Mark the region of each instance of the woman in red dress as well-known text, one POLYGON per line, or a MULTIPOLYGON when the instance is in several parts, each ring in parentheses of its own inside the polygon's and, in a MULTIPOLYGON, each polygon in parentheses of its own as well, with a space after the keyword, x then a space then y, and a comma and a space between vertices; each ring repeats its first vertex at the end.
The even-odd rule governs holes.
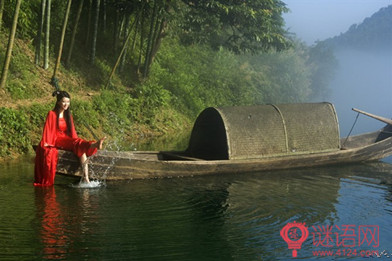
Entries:
POLYGON ((87 157, 94 155, 98 149, 102 149, 102 145, 106 137, 102 138, 98 142, 92 141, 88 141, 78 138, 74 125, 72 116, 70 112, 70 95, 64 91, 56 91, 52 94, 57 97, 55 108, 48 113, 45 124, 41 141, 36 150, 35 167, 35 175, 34 186, 49 186, 53 185, 56 171, 58 156, 58 149, 60 149, 74 152, 79 157, 83 172, 83 180, 89 183, 87 157))

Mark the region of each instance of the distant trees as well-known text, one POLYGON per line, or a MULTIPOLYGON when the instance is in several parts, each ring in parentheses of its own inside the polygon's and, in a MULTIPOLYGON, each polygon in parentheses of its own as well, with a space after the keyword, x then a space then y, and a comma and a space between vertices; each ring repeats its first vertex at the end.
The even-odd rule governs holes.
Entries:
POLYGON ((320 42, 316 44, 316 45, 309 49, 308 55, 307 65, 311 70, 311 86, 312 92, 311 99, 316 99, 322 97, 327 97, 329 94, 329 90, 328 88, 329 84, 335 75, 338 66, 338 62, 334 55, 334 52, 332 48, 324 42, 320 42))
POLYGON ((180 5, 176 11, 182 14, 182 21, 179 21, 179 27, 182 29, 181 36, 184 42, 193 43, 206 43, 215 49, 222 47, 236 53, 251 53, 255 54, 272 49, 284 50, 291 44, 285 36, 284 21, 281 15, 288 10, 283 2, 279 0, 272 1, 260 0, 244 1, 240 0, 228 1, 210 1, 206 0, 202 1, 185 0, 181 1, 186 5, 180 5))
POLYGON ((367 18, 359 25, 355 24, 351 25, 349 29, 344 33, 324 41, 325 44, 335 49, 353 49, 380 52, 391 51, 392 41, 392 4, 387 7, 381 8, 378 12, 374 13, 371 17, 367 18))

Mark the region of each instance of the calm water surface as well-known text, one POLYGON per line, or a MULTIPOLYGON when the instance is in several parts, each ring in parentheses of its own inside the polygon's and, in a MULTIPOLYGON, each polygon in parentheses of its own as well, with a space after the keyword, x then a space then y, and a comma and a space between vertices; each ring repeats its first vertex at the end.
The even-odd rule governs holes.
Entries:
POLYGON ((292 252, 280 235, 280 230, 289 222, 305 222, 309 232, 309 236, 298 251, 298 259, 316 259, 315 251, 335 250, 335 257, 317 257, 323 260, 361 259, 359 251, 379 251, 383 256, 376 260, 392 259, 392 164, 384 163, 249 174, 170 179, 118 182, 107 182, 106 186, 93 189, 76 188, 71 185, 78 182, 73 179, 57 176, 55 186, 51 188, 36 188, 32 186, 33 166, 30 158, 0 164, 0 260, 33 260, 52 259, 85 260, 290 260, 292 252), (328 235, 328 227, 333 228, 328 235), (341 245, 337 246, 337 237, 341 245))

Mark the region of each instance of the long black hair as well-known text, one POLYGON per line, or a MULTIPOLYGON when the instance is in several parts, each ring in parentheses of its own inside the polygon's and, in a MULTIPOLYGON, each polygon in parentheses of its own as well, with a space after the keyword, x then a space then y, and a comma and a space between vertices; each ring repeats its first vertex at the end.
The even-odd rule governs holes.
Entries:
MULTIPOLYGON (((59 119, 60 107, 59 103, 64 97, 69 99, 71 98, 69 94, 65 91, 54 91, 52 95, 54 97, 56 97, 56 102, 55 106, 53 110, 56 112, 57 116, 57 127, 59 127, 59 119)), ((68 107, 68 109, 64 111, 64 113, 63 115, 67 125, 67 135, 70 136, 71 136, 72 123, 71 118, 71 114, 70 107, 68 107)))

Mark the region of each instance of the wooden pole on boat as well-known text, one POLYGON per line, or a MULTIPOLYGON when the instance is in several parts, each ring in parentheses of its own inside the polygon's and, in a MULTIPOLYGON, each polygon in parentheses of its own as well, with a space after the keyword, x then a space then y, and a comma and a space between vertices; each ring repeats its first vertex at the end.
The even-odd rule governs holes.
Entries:
POLYGON ((392 120, 390 119, 379 116, 365 112, 355 108, 352 108, 352 110, 365 115, 381 121, 390 125, 392 125, 392 120))

